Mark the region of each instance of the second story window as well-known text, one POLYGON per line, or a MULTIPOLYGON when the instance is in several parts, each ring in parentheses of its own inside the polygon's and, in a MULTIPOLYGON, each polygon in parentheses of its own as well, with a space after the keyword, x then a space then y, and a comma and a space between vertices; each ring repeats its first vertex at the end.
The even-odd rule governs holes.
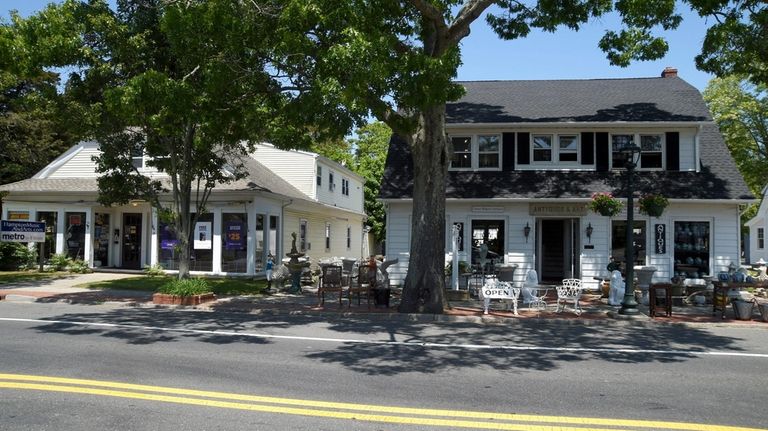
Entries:
POLYGON ((453 147, 453 154, 450 166, 451 168, 460 169, 470 169, 472 166, 472 152, 471 137, 452 137, 451 140, 453 147))
POLYGON ((329 171, 328 179, 329 183, 328 186, 328 190, 332 192, 335 188, 334 179, 334 175, 332 171, 329 171))
POLYGON ((765 235, 764 228, 758 228, 757 231, 757 248, 760 249, 764 249, 765 247, 765 235))
POLYGON ((325 228, 325 247, 326 251, 329 251, 331 247, 331 227, 330 223, 326 223, 325 228))
POLYGON ((318 164, 317 168, 316 181, 317 186, 322 186, 322 166, 319 166, 318 164))
POLYGON ((640 135, 640 145, 641 149, 640 168, 647 169, 659 169, 663 167, 662 140, 662 135, 640 135))
POLYGON ((299 239, 299 251, 303 252, 307 251, 308 247, 307 238, 308 232, 308 221, 303 219, 300 220, 299 239))
POLYGON ((345 178, 342 178, 342 194, 346 196, 349 196, 349 180, 345 178))
POLYGON ((500 144, 498 135, 479 135, 477 139, 478 143, 478 168, 499 168, 500 164, 500 144))
POLYGON ((627 159, 628 158, 627 154, 622 152, 623 147, 634 145, 634 135, 628 134, 616 134, 611 136, 612 164, 614 169, 626 167, 627 159))
POLYGON ((559 135, 558 138, 559 145, 558 148, 558 157, 560 162, 578 162, 578 139, 577 135, 559 135))
POLYGON ((142 147, 133 148, 131 152, 132 164, 135 168, 140 169, 144 168, 144 156, 142 147))
POLYGON ((474 136, 455 136, 450 138, 453 148, 453 152, 450 164, 450 168, 456 170, 468 170, 472 169, 489 170, 497 170, 501 168, 501 139, 500 135, 476 135, 474 136))
POLYGON ((629 156, 621 151, 624 146, 639 145, 641 151, 636 168, 645 170, 662 169, 664 165, 663 146, 663 135, 659 134, 615 134, 611 136, 612 162, 613 169, 621 169, 626 168, 627 158, 629 156))
POLYGON ((532 135, 533 143, 533 162, 552 162, 552 145, 553 135, 532 135))
POLYGON ((347 226, 346 231, 346 246, 348 250, 351 249, 351 227, 349 226, 347 226))

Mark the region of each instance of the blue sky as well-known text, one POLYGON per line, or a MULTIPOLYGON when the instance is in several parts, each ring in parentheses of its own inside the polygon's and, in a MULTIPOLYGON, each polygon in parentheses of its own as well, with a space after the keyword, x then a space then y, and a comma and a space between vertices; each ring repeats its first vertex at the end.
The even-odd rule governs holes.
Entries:
MULTIPOLYGON (((700 90, 704 89, 712 76, 695 69, 694 56, 699 52, 707 26, 705 20, 686 10, 683 22, 677 30, 663 33, 671 47, 668 53, 662 60, 634 63, 626 68, 611 66, 597 44, 606 29, 619 29, 615 17, 606 17, 601 20, 588 23, 578 32, 562 29, 554 33, 534 32, 526 38, 514 41, 502 41, 495 35, 482 19, 472 24, 470 36, 462 42, 463 64, 458 71, 458 80, 579 79, 657 77, 666 66, 678 68, 680 77, 700 90)), ((9 10, 16 9, 24 16, 43 8, 51 0, 0 0, 0 16, 7 17, 9 10)))

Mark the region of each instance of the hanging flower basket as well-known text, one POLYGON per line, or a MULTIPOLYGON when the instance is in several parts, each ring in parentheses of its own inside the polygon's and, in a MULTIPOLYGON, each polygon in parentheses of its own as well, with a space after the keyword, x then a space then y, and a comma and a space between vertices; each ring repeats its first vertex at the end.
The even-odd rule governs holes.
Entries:
POLYGON ((623 205, 620 201, 616 199, 609 193, 596 193, 592 195, 592 199, 588 205, 588 208, 594 212, 604 216, 612 217, 617 215, 621 212, 623 205))
POLYGON ((662 195, 652 194, 645 194, 638 200, 639 210, 642 214, 645 214, 654 217, 660 217, 669 203, 668 199, 662 195))

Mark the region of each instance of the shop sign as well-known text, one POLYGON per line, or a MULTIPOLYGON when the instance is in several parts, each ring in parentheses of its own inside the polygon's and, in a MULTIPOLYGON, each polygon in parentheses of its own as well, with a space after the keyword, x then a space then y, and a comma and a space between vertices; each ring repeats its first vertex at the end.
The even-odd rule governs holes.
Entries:
POLYGON ((529 215, 534 216, 583 216, 587 215, 587 204, 583 203, 531 203, 529 206, 529 215))
POLYGON ((8 211, 7 215, 7 219, 10 220, 29 220, 29 212, 27 211, 8 211))
POLYGON ((45 242, 45 222, 13 221, 2 220, 0 224, 0 241, 5 242, 45 242))
POLYGON ((474 206, 470 209, 475 213, 503 213, 504 211, 504 207, 488 206, 474 206))
POLYGON ((655 224, 654 230, 655 234, 655 240, 654 238, 655 246, 655 254, 666 254, 666 225, 662 224, 655 224))
POLYGON ((177 236, 175 232, 170 225, 165 224, 161 223, 159 237, 160 235, 160 245, 161 249, 169 250, 173 250, 177 246, 179 242, 177 236))

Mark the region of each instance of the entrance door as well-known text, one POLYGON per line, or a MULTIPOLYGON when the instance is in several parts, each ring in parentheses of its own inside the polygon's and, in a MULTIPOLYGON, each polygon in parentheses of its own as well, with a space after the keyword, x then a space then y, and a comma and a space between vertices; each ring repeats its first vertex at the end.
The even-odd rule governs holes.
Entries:
POLYGON ((538 231, 541 233, 537 260, 539 268, 540 277, 542 281, 552 283, 559 283, 565 278, 579 278, 579 256, 578 219, 541 219, 538 231))
POLYGON ((123 216, 123 233, 122 256, 122 267, 129 269, 141 269, 141 238, 142 214, 138 213, 125 213, 123 216))
POLYGON ((110 266, 109 257, 109 251, 111 243, 110 232, 110 214, 100 213, 95 213, 94 240, 94 266, 97 267, 110 266))

